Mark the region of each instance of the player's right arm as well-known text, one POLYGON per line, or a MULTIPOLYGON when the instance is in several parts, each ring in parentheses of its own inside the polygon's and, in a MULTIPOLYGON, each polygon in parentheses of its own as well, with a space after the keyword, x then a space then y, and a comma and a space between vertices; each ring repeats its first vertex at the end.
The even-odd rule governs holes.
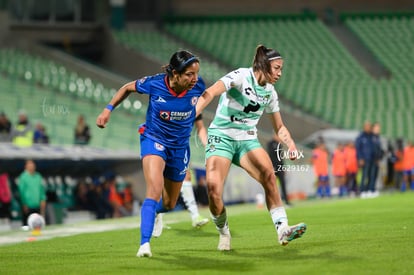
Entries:
POLYGON ((280 112, 275 112, 271 114, 270 115, 271 121, 275 132, 282 142, 288 147, 290 158, 292 160, 296 159, 297 154, 297 150, 296 145, 292 137, 291 136, 289 131, 284 124, 280 112))
POLYGON ((195 120, 195 124, 197 132, 197 134, 204 147, 206 146, 207 142, 207 130, 203 122, 202 118, 195 120))
POLYGON ((99 115, 96 121, 96 125, 100 128, 105 128, 107 123, 108 123, 110 116, 112 110, 116 108, 124 99, 128 97, 131 93, 136 91, 136 87, 135 85, 136 81, 132 81, 128 83, 127 83, 120 88, 115 94, 109 103, 99 115))

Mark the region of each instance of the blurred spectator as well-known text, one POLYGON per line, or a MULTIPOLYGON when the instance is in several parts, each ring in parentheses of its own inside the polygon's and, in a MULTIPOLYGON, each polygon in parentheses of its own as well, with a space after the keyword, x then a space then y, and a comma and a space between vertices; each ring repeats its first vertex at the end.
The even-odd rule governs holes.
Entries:
POLYGON ((16 145, 22 147, 28 147, 32 146, 33 142, 33 128, 31 124, 30 125, 29 120, 25 111, 21 110, 18 115, 18 121, 16 125, 13 129, 11 134, 12 138, 12 142, 16 145))
POLYGON ((85 145, 89 143, 91 137, 90 130, 89 126, 86 124, 85 119, 83 115, 79 115, 78 118, 77 123, 75 127, 74 139, 74 143, 80 145, 85 145))
POLYGON ((357 155, 354 143, 355 142, 351 141, 345 146, 344 153, 345 151, 346 171, 346 183, 348 191, 351 195, 357 195, 358 191, 357 175, 358 171, 358 166, 357 155))
POLYGON ((74 191, 75 195, 75 208, 78 210, 87 210, 92 211, 93 209, 88 199, 89 186, 88 185, 83 179, 80 179, 77 184, 74 191))
POLYGON ((402 186, 404 167, 404 144, 403 139, 399 138, 401 139, 397 139, 396 144, 395 157, 396 159, 394 163, 394 183, 397 190, 401 188, 402 186))
POLYGON ((111 206, 112 206, 113 212, 112 217, 116 218, 126 216, 130 216, 131 214, 130 212, 125 209, 121 195, 118 193, 117 186, 116 175, 112 173, 108 173, 106 176, 106 182, 108 183, 109 193, 108 199, 111 206))
POLYGON ((330 197, 331 195, 329 176, 328 172, 329 162, 328 158, 329 154, 325 144, 323 140, 321 139, 312 152, 312 162, 314 170, 317 180, 317 196, 322 198, 325 197, 330 197))
POLYGON ((45 126, 42 123, 38 122, 35 127, 35 129, 33 137, 33 142, 39 144, 48 144, 49 142, 49 136, 47 135, 45 126))
POLYGON ((93 178, 93 184, 90 184, 90 188, 88 192, 88 201, 90 202, 91 210, 95 213, 96 219, 104 219, 112 217, 113 210, 111 205, 109 201, 108 195, 109 193, 106 187, 107 184, 105 182, 103 183, 100 182, 99 178, 93 178))
POLYGON ((408 140, 404 149, 403 157, 404 175, 403 179, 404 179, 401 187, 401 191, 406 191, 406 189, 410 189, 414 190, 414 147, 413 143, 409 140, 408 140))
POLYGON ((8 174, 6 173, 1 173, 0 176, 0 218, 4 218, 9 219, 11 218, 11 205, 12 195, 10 187, 9 178, 8 174))
POLYGON ((123 207, 124 207, 127 212, 127 215, 130 216, 133 214, 133 206, 134 198, 131 184, 127 182, 124 188, 120 193, 119 191, 121 198, 123 207))
POLYGON ((386 155, 386 176, 384 184, 386 188, 390 188, 394 186, 395 172, 394 165, 397 160, 396 153, 396 151, 391 141, 388 141, 386 155))
POLYGON ((11 137, 12 125, 10 121, 4 112, 0 112, 0 142, 9 142, 11 141, 11 137))
POLYGON ((379 122, 375 122, 372 126, 372 140, 374 151, 374 163, 372 175, 372 180, 370 180, 369 190, 370 192, 369 196, 371 197, 375 197, 379 195, 376 185, 379 173, 379 170, 381 162, 384 156, 384 150, 383 150, 380 137, 381 127, 379 122))
POLYGON ((19 175, 18 180, 18 189, 19 197, 22 209, 22 221, 23 225, 27 225, 27 219, 30 214, 34 213, 38 213, 45 218, 46 216, 46 193, 44 185, 42 176, 36 170, 36 163, 32 160, 27 160, 25 164, 25 170, 19 175))
POLYGON ((338 143, 336 148, 333 153, 332 158, 332 173, 335 178, 335 184, 338 189, 339 187, 339 196, 342 197, 346 195, 347 195, 346 180, 346 158, 344 150, 344 144, 340 143, 338 143))
POLYGON ((374 175, 375 177, 375 147, 373 142, 372 133, 372 127, 371 122, 367 121, 364 124, 363 130, 360 134, 356 139, 355 144, 357 152, 358 165, 362 170, 362 175, 360 185, 360 198, 366 198, 371 195, 368 193, 370 186, 375 186, 374 175))

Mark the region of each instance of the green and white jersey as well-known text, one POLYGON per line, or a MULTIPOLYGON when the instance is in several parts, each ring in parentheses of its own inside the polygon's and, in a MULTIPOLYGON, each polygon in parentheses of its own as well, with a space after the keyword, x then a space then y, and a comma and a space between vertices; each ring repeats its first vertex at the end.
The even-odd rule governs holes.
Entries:
POLYGON ((219 132, 224 134, 235 140, 249 140, 257 138, 257 130, 256 126, 264 111, 268 113, 280 112, 277 93, 273 85, 269 84, 262 86, 259 85, 254 75, 252 68, 240 68, 229 73, 220 79, 224 84, 227 91, 220 96, 219 103, 216 112, 215 117, 209 127, 210 132, 219 132))

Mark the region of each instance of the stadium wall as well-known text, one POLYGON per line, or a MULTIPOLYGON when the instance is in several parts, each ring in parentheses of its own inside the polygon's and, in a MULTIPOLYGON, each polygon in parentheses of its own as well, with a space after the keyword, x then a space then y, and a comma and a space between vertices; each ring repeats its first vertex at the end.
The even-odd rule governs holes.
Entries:
POLYGON ((323 14, 327 9, 331 9, 335 11, 347 12, 360 11, 378 12, 387 11, 400 11, 414 8, 414 1, 406 0, 393 1, 385 0, 368 1, 352 0, 339 0, 335 1, 327 0, 312 0, 314 1, 298 0, 285 1, 281 0, 263 0, 259 1, 241 0, 228 0, 224 1, 218 0, 203 1, 181 0, 173 0, 171 5, 174 13, 181 14, 206 14, 211 15, 212 13, 219 14, 238 14, 245 13, 249 14, 256 13, 296 13, 301 12, 305 9, 309 9, 319 14, 323 14))
POLYGON ((127 20, 147 19, 151 18, 157 20, 160 16, 203 15, 229 15, 252 14, 262 14, 299 13, 306 11, 310 11, 317 14, 321 18, 332 16, 332 13, 351 12, 389 12, 414 10, 414 2, 409 0, 399 0, 395 1, 383 0, 374 1, 344 0, 339 0, 335 1, 329 0, 315 0, 311 1, 301 0, 292 0, 288 1, 278 0, 263 0, 259 1, 243 0, 214 0, 204 1, 182 0, 139 0, 141 1, 128 0, 126 8, 127 20), (145 9, 145 14, 141 11, 145 9))

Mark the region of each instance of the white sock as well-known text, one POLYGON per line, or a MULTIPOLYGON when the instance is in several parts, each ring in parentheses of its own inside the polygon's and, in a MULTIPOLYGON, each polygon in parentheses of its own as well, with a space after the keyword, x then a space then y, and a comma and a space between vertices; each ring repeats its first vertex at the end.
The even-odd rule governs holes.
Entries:
POLYGON ((280 233, 279 230, 284 227, 288 225, 288 221, 286 212, 284 207, 282 206, 283 207, 278 207, 274 208, 269 211, 273 222, 278 233, 279 234, 280 233))
POLYGON ((181 188, 181 194, 183 198, 185 204, 190 214, 192 220, 196 219, 199 215, 198 207, 195 198, 193 188, 191 181, 184 181, 181 188))

